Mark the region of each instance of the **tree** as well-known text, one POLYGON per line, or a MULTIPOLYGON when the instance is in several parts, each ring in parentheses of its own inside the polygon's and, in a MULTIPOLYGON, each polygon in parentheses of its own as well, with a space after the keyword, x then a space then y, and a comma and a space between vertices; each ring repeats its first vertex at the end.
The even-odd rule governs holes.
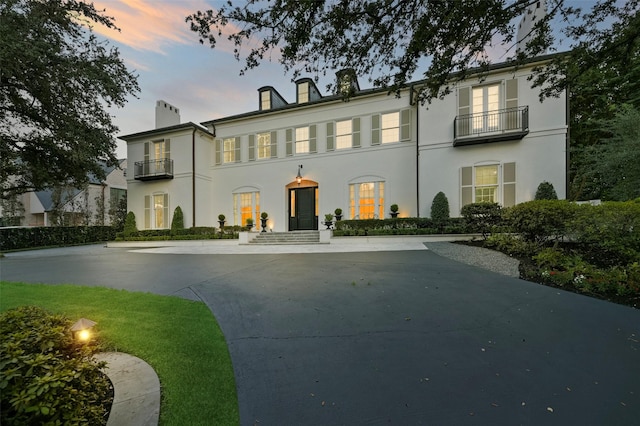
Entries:
POLYGON ((105 160, 109 166, 117 166, 114 134, 118 131, 106 108, 115 105, 121 107, 126 101, 126 96, 140 91, 135 77, 127 70, 116 49, 99 40, 90 29, 91 25, 101 25, 116 29, 112 18, 105 16, 92 5, 78 0, 0 0, 0 65, 0 198, 7 198, 13 193, 44 189, 60 185, 83 186, 91 174, 100 179, 104 179, 104 173, 97 160, 105 160))
POLYGON ((171 232, 174 233, 175 231, 184 229, 184 221, 183 214, 182 210, 180 206, 177 206, 174 211, 174 212, 171 224, 171 232))
MULTIPOLYGON (((459 1, 433 0, 421 2, 409 0, 377 0, 359 1, 341 0, 332 2, 285 0, 270 2, 247 0, 243 6, 223 5, 217 10, 199 11, 185 18, 202 42, 214 47, 223 37, 232 42, 236 59, 245 61, 241 73, 257 66, 275 51, 286 72, 293 70, 294 79, 302 73, 315 74, 317 79, 328 71, 351 68, 359 75, 368 75, 373 85, 399 90, 427 63, 418 99, 427 102, 450 93, 454 82, 467 78, 473 67, 487 71, 491 61, 486 49, 497 44, 509 51, 515 48, 515 26, 528 7, 537 4, 538 0, 509 0, 459 1)), ((598 0, 590 12, 585 13, 561 0, 547 0, 547 14, 538 21, 527 36, 526 48, 513 55, 514 67, 555 47, 554 25, 562 21, 564 34, 573 41, 570 60, 563 56, 554 59, 551 67, 538 69, 533 84, 541 87, 541 96, 554 96, 566 89, 572 76, 565 71, 576 64, 595 66, 616 53, 609 44, 628 17, 637 17, 639 0, 629 0, 624 3, 614 0, 598 0), (605 25, 613 22, 611 29, 605 25)), ((624 37, 633 40, 637 33, 631 32, 624 37)))
POLYGON ((126 216, 124 224, 124 230, 123 232, 125 237, 129 237, 132 236, 138 232, 135 215, 132 211, 129 211, 126 216))
POLYGON ((450 215, 450 212, 448 200, 445 194, 441 191, 437 193, 432 202, 431 209, 431 219, 438 222, 442 223, 449 219, 450 215))
POLYGON ((577 178, 578 181, 585 182, 584 186, 589 188, 591 196, 607 200, 622 201, 630 200, 640 197, 640 138, 640 110, 629 105, 623 105, 612 119, 602 123, 602 129, 608 132, 608 136, 596 144, 584 146, 579 150, 579 156, 583 165, 577 178))

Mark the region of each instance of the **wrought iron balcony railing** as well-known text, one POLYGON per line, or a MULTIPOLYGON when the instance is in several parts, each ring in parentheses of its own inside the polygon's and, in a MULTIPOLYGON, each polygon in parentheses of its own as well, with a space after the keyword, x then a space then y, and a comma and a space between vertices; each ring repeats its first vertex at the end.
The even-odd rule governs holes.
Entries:
POLYGON ((134 169, 134 179, 139 180, 150 180, 169 179, 173 179, 173 160, 169 159, 160 159, 158 160, 151 160, 135 162, 134 169))
POLYGON ((519 140, 529 133, 529 121, 528 106, 524 106, 458 116, 454 119, 454 146, 460 146, 503 141, 508 140, 519 140))

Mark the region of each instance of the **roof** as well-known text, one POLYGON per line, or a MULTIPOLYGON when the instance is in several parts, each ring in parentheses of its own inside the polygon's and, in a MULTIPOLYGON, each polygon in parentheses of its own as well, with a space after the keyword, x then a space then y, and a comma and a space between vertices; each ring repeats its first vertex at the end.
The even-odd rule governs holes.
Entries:
POLYGON ((213 137, 214 135, 206 128, 201 125, 191 122, 160 128, 150 130, 131 134, 127 135, 119 136, 120 139, 127 141, 150 136, 164 134, 170 132, 182 130, 191 129, 199 130, 213 137))
MULTIPOLYGON (((284 106, 267 110, 258 110, 201 122, 204 127, 210 125, 215 127, 216 124, 250 117, 275 113, 297 108, 304 108, 330 102, 341 101, 345 98, 340 94, 324 96, 320 99, 300 104, 296 103, 291 103, 284 106)), ((479 67, 473 68, 467 71, 470 75, 486 72, 491 72, 509 68, 514 68, 518 66, 529 65, 549 61, 555 57, 566 53, 555 53, 532 58, 520 64, 513 61, 504 62, 492 64, 485 68, 479 67)), ((358 91, 351 97, 353 98, 387 92, 391 89, 388 87, 381 87, 379 88, 371 88, 358 91)), ((425 79, 407 83, 401 90, 407 90, 414 86, 423 84, 427 81, 425 79)), ((451 79, 455 79, 461 72, 455 72, 451 74, 451 79)), ((265 85, 261 90, 270 87, 265 85)))

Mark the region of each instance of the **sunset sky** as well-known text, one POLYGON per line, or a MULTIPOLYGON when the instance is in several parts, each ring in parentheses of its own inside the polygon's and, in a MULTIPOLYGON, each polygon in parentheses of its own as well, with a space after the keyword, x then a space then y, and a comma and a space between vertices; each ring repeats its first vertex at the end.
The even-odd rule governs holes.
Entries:
MULTIPOLYGON (((220 43, 215 49, 199 44, 197 34, 191 31, 184 18, 199 10, 215 9, 222 4, 222 0, 93 0, 97 10, 106 9, 105 14, 113 17, 121 32, 109 31, 101 27, 95 27, 93 31, 108 38, 111 45, 118 48, 127 67, 136 73, 141 90, 137 98, 131 97, 124 108, 111 110, 122 135, 153 129, 155 124, 154 111, 156 100, 162 99, 179 108, 182 122, 200 122, 212 119, 256 110, 258 106, 258 88, 267 85, 274 86, 289 103, 295 101, 295 87, 291 80, 292 75, 285 75, 282 67, 276 61, 263 63, 257 68, 249 71, 243 76, 238 76, 242 65, 233 58, 231 43, 220 43)), ((119 140, 117 154, 120 158, 126 158, 126 144, 119 140)), ((326 86, 334 76, 329 76, 319 82, 318 87, 324 95, 326 86)), ((575 1, 586 8, 593 4, 592 0, 575 1)), ((365 79, 360 79, 361 88, 371 87, 365 79)))

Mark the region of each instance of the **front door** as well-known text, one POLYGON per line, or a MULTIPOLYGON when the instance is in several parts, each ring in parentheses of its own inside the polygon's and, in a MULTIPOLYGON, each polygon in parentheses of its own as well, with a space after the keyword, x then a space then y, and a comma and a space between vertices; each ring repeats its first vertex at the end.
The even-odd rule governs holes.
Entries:
POLYGON ((306 187, 302 188, 291 188, 289 191, 289 230, 318 230, 318 218, 316 214, 316 195, 317 187, 306 187))

